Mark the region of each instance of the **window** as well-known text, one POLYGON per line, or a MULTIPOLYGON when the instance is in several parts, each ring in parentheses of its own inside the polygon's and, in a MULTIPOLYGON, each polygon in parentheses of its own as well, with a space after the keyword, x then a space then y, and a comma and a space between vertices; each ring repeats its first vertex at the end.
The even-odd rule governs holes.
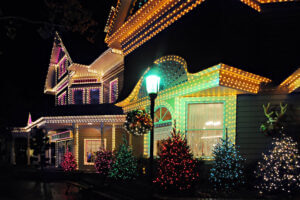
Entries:
POLYGON ((100 100, 99 102, 100 98, 100 90, 97 88, 93 89, 90 89, 89 92, 89 99, 88 97, 89 101, 87 101, 91 104, 99 104, 100 100))
POLYGON ((162 140, 166 139, 170 136, 170 132, 172 129, 172 119, 171 114, 167 108, 165 107, 160 107, 155 111, 154 118, 154 134, 154 155, 158 155, 160 153, 160 149, 162 144, 162 140))
POLYGON ((118 79, 114 79, 114 80, 110 82, 109 98, 109 102, 112 103, 116 101, 118 97, 118 79))
POLYGON ((100 148, 102 148, 106 149, 106 139, 84 139, 84 164, 87 165, 93 165, 96 158, 96 152, 99 151, 100 148))
POLYGON ((215 145, 219 142, 220 138, 222 138, 223 134, 223 113, 224 107, 222 103, 195 103, 191 104, 188 104, 187 129, 187 137, 188 143, 195 157, 206 157, 208 158, 212 156, 212 151, 215 145))
POLYGON ((58 61, 60 61, 63 57, 65 54, 62 48, 60 46, 58 54, 58 61))
POLYGON ((67 140, 65 141, 61 141, 57 142, 57 148, 58 146, 57 153, 57 158, 58 166, 62 166, 61 165, 64 160, 64 156, 66 152, 66 151, 68 147, 68 151, 73 153, 73 140, 67 140))
POLYGON ((65 69, 67 69, 66 66, 66 59, 64 59, 60 62, 58 72, 58 78, 60 78, 65 74, 67 70, 65 69))
POLYGON ((75 89, 71 90, 73 91, 73 96, 72 94, 73 98, 73 104, 82 104, 85 102, 83 101, 84 95, 84 90, 82 89, 75 89))

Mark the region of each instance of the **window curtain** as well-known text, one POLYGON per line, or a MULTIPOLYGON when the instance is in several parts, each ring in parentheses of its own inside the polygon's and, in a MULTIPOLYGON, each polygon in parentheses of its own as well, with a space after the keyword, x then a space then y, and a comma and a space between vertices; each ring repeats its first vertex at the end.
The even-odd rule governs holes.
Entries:
POLYGON ((187 129, 187 139, 190 146, 195 157, 201 157, 205 156, 209 157, 212 156, 212 151, 214 147, 219 141, 223 134, 223 115, 224 117, 223 108, 223 103, 194 103, 192 104, 188 104, 187 129))

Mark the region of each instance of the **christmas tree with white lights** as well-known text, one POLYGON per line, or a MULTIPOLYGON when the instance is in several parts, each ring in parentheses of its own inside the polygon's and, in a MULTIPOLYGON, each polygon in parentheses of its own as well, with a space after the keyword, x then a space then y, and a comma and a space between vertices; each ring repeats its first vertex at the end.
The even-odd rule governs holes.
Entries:
POLYGON ((294 192, 300 188, 300 171, 299 158, 300 158, 297 145, 297 142, 293 141, 293 139, 283 134, 280 138, 272 138, 272 146, 268 152, 262 154, 262 161, 258 162, 258 167, 255 172, 256 176, 259 180, 259 184, 254 187, 257 188, 261 194, 265 192, 284 192, 289 193, 294 192))

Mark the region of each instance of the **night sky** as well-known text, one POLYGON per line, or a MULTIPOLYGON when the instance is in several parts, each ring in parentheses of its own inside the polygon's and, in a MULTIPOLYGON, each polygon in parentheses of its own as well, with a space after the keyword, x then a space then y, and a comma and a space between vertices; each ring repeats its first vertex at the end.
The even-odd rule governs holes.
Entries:
MULTIPOLYGON (((54 107, 54 96, 50 95, 45 95, 43 91, 48 68, 53 41, 53 37, 46 38, 42 38, 37 32, 38 27, 30 24, 22 24, 18 25, 15 39, 11 40, 6 37, 7 32, 5 28, 7 22, 1 21, 1 16, 22 16, 34 20, 45 20, 45 8, 41 0, 27 1, 22 1, 12 0, 10 1, 0 1, 0 63, 2 69, 1 86, 1 106, 0 127, 11 126, 13 127, 26 125, 29 112, 46 110, 50 107, 54 107)), ((249 62, 249 67, 244 70, 264 76, 272 78, 277 84, 293 72, 300 65, 299 50, 293 48, 299 46, 300 43, 299 38, 300 32, 294 28, 298 26, 296 18, 288 24, 278 24, 277 22, 283 23, 274 16, 274 21, 266 28, 272 36, 272 37, 262 37, 262 40, 270 40, 265 45, 266 52, 257 52, 269 58, 261 65, 268 66, 263 69, 249 62), (278 38, 282 34, 284 39, 280 39, 280 44, 271 38, 278 38), (288 59, 290 65, 285 67, 284 65, 288 59), (278 66, 284 66, 285 70, 281 70, 278 66), (255 66, 251 69, 251 64, 255 66)), ((80 0, 84 3, 83 6, 93 14, 93 18, 99 23, 97 39, 93 44, 88 41, 77 33, 63 33, 63 41, 73 61, 81 60, 80 64, 88 64, 108 48, 104 42, 105 34, 103 31, 111 6, 115 6, 117 0, 80 0)), ((179 32, 174 33, 172 37, 167 32, 180 27, 183 20, 179 20, 176 25, 172 25, 157 36, 141 47, 139 51, 134 52, 125 59, 125 74, 127 79, 132 80, 128 85, 132 86, 139 77, 136 74, 130 73, 130 67, 136 71, 135 65, 140 61, 145 63, 145 52, 149 55, 154 53, 151 44, 157 44, 155 48, 162 49, 166 49, 164 53, 174 53, 181 55, 178 46, 173 42, 174 48, 170 43, 163 46, 167 38, 169 41, 180 41, 188 48, 187 42, 192 43, 188 37, 182 38, 177 38, 179 32), (128 76, 134 76, 133 79, 128 76)), ((203 53, 194 51, 194 56, 181 54, 188 62, 192 66, 197 66, 194 70, 198 71, 199 55, 205 56, 202 58, 208 58, 206 46, 210 47, 213 56, 215 52, 211 45, 206 45, 199 45, 199 52, 203 47, 203 53)), ((202 34, 206 34, 201 25, 195 25, 194 17, 198 13, 196 12, 184 16, 185 21, 190 21, 190 30, 197 34, 196 29, 202 34)), ((202 59, 203 65, 209 67, 213 63, 202 59)), ((206 26, 211 27, 211 18, 205 18, 206 26)), ((232 60, 237 60, 239 56, 233 52, 233 54, 232 60)), ((256 63, 261 63, 260 57, 254 57, 256 63)), ((148 59, 151 63, 156 55, 152 55, 148 59)), ((208 13, 213 17, 217 16, 213 11, 208 13)), ((188 30, 183 27, 181 35, 188 30)), ((229 36, 238 32, 234 31, 228 33, 229 36)), ((241 5, 248 8, 236 0, 238 6, 241 5)), ((203 42, 210 42, 204 37, 203 42)), ((232 62, 233 66, 239 67, 240 66, 232 62)), ((228 18, 228 23, 231 24, 231 18, 228 18)), ((213 0, 205 1, 212 4, 213 0)), ((226 45, 230 50, 230 43, 226 45)), ((297 16, 300 21, 300 13, 297 16)), ((238 53, 239 49, 234 49, 238 53)), ((144 69, 140 69, 141 74, 144 69)), ((297 8, 300 10, 299 3, 297 8)), ((216 30, 220 29, 216 26, 216 30)), ((237 45, 240 41, 236 41, 237 45)), ((238 18, 233 16, 233 19, 238 18)), ((228 64, 231 64, 229 59, 228 64)))
MULTIPOLYGON (((37 32, 38 27, 31 24, 21 23, 18 25, 15 39, 12 40, 6 37, 5 22, 0 21, 0 52, 1 50, 0 61, 2 70, 1 85, 1 105, 0 126, 25 126, 27 122, 28 114, 31 111, 45 110, 46 108, 54 106, 54 96, 50 95, 46 95, 43 93, 46 76, 48 69, 50 57, 53 41, 53 37, 43 39, 37 32)), ((105 34, 103 31, 111 5, 115 6, 115 1, 107 0, 85 0, 83 6, 93 14, 93 18, 99 23, 98 26, 99 32, 96 40, 93 44, 87 41, 84 37, 77 33, 65 33, 64 42, 68 44, 70 56, 76 58, 82 55, 83 59, 88 61, 89 52, 93 55, 99 54, 108 48, 104 42, 105 34)), ((12 1, 1 1, 0 6, 3 16, 20 16, 35 20, 44 20, 45 14, 45 7, 43 7, 41 0, 31 1, 20 1, 14 0, 12 1)))

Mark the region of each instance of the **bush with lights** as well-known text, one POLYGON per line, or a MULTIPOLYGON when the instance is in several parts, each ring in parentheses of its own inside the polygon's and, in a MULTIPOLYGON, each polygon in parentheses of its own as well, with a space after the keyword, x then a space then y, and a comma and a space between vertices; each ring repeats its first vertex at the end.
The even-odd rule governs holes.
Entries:
POLYGON ((239 153, 235 146, 228 138, 226 133, 226 139, 221 139, 221 142, 216 145, 213 151, 213 157, 214 159, 212 168, 210 170, 210 175, 209 180, 212 184, 214 191, 220 193, 231 193, 237 190, 244 182, 244 164, 245 160, 239 153))
POLYGON ((180 133, 176 131, 176 127, 174 127, 171 132, 171 137, 170 137, 162 142, 161 152, 159 154, 157 176, 153 182, 165 190, 182 190, 180 191, 191 189, 194 183, 195 183, 199 176, 197 169, 196 162, 193 158, 193 154, 192 154, 188 145, 187 146, 187 141, 180 133))
POLYGON ((113 163, 113 155, 112 151, 107 150, 103 149, 101 149, 97 152, 96 153, 96 157, 94 165, 96 169, 97 173, 105 177, 108 175, 109 171, 110 170, 113 163))
POLYGON ((300 158, 296 141, 295 143, 292 138, 287 136, 283 134, 282 137, 274 138, 272 140, 271 148, 267 152, 262 154, 262 160, 258 164, 257 170, 254 172, 258 180, 258 184, 254 187, 258 189, 260 194, 271 192, 280 192, 289 193, 294 192, 300 188, 300 171, 299 158, 300 158))
POLYGON ((151 118, 148 113, 147 114, 145 110, 134 110, 127 113, 126 120, 124 125, 124 129, 130 134, 138 135, 139 136, 148 133, 150 130, 152 126, 152 122, 151 118))
POLYGON ((62 167, 65 172, 71 172, 75 170, 76 170, 77 164, 75 159, 72 153, 70 152, 69 151, 67 147, 67 150, 65 154, 64 155, 64 160, 61 165, 62 167))

